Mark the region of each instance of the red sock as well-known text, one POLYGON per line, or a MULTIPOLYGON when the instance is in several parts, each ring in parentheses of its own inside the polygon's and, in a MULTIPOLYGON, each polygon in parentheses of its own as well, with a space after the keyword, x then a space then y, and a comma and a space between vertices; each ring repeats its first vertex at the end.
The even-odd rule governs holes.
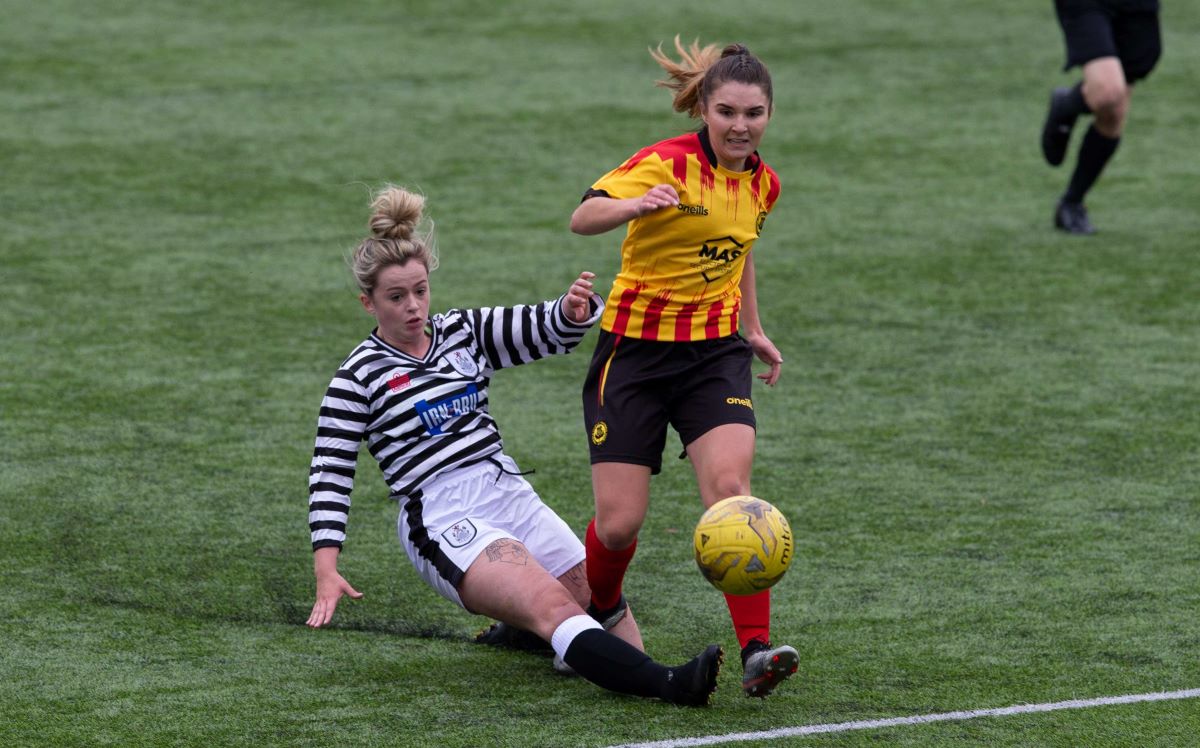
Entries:
POLYGON ((755 594, 742 596, 726 594, 725 596, 739 644, 743 649, 752 639, 759 639, 765 643, 769 641, 770 615, 770 590, 764 590, 755 594))
POLYGON ((616 551, 606 548, 598 537, 595 530, 594 517, 587 527, 585 538, 587 577, 591 592, 592 603, 600 610, 608 610, 616 605, 621 595, 623 578, 636 550, 636 540, 627 548, 616 551))

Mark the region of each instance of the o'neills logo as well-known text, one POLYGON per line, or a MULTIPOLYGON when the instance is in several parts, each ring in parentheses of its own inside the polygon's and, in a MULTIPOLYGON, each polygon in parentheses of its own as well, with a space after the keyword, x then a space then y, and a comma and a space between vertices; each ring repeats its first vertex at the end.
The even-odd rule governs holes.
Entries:
POLYGON ((748 398, 727 397, 726 403, 732 405, 740 405, 748 408, 753 409, 752 400, 748 398))
POLYGON ((709 210, 702 205, 689 205, 682 203, 676 205, 678 211, 685 214, 705 216, 709 215, 709 210))

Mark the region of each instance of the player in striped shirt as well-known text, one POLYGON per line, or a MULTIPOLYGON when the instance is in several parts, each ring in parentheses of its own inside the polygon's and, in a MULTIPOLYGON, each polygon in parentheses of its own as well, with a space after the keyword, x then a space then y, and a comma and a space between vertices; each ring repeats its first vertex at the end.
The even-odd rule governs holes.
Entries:
MULTIPOLYGON (((704 122, 701 129, 645 147, 594 183, 570 219, 573 232, 590 236, 626 226, 620 268, 609 297, 583 395, 597 513, 586 532, 587 570, 593 598, 589 610, 598 620, 610 620, 626 607, 621 585, 648 508, 651 476, 660 471, 668 424, 676 430, 696 473, 702 502, 707 507, 728 496, 749 494, 755 439, 751 365, 754 355, 771 367, 758 377, 773 386, 780 375, 782 356, 764 332, 758 316, 753 248, 780 193, 780 179, 756 152, 773 110, 772 83, 765 65, 742 45, 685 48, 675 37, 680 63, 658 51, 651 53, 670 79, 659 83, 675 91, 674 108, 704 122)), ((744 666, 743 688, 748 695, 762 697, 797 670, 798 657, 793 647, 770 644, 770 591, 750 596, 726 596, 744 666)))
POLYGON ((442 596, 473 613, 490 616, 548 641, 560 659, 586 679, 611 690, 687 705, 707 705, 715 686, 723 652, 715 644, 685 665, 667 668, 584 614, 589 595, 584 568, 585 549, 569 528, 537 495, 504 450, 497 425, 488 411, 488 388, 494 371, 572 350, 599 316, 603 307, 592 292, 591 273, 582 272, 563 296, 555 300, 507 308, 456 310, 430 317, 429 272, 437 266, 429 234, 418 230, 425 198, 391 186, 376 195, 370 224, 373 234, 356 248, 352 261, 362 304, 379 324, 339 367, 322 402, 310 475, 309 514, 317 597, 307 623, 316 629, 329 623, 342 596, 362 597, 337 571, 337 560, 344 542, 359 445, 364 439, 399 504, 398 536, 417 572, 442 596))

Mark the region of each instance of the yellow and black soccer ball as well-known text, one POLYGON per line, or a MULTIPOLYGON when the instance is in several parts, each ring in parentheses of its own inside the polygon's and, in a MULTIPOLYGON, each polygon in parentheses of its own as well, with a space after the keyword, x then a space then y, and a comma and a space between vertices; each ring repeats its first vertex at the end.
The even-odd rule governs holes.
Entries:
POLYGON ((793 539, 789 524, 784 515, 769 502, 752 496, 733 496, 717 502, 701 516, 694 533, 695 560, 705 578, 720 591, 736 595, 749 595, 769 588, 778 582, 789 568, 793 555, 793 539))

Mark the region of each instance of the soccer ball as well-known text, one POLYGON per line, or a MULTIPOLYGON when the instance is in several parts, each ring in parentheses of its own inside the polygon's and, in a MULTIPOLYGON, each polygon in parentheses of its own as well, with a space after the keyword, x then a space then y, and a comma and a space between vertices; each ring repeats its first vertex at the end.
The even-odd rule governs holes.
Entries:
POLYGON ((789 524, 783 514, 769 502, 752 496, 733 496, 717 502, 701 516, 694 533, 695 559, 700 570, 708 581, 720 591, 736 595, 749 595, 769 588, 779 581, 787 570, 793 555, 793 539, 789 524))

